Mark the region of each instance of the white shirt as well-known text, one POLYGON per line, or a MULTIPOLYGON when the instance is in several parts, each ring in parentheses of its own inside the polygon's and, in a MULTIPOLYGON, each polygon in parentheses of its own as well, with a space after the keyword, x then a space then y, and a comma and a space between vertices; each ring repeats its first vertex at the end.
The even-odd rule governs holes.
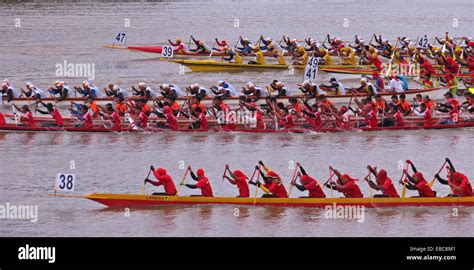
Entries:
POLYGON ((393 78, 393 79, 390 80, 389 89, 389 90, 397 92, 403 92, 403 83, 400 81, 393 78))
POLYGON ((177 85, 171 84, 169 85, 171 89, 175 91, 177 96, 179 97, 184 96, 183 92, 177 85))

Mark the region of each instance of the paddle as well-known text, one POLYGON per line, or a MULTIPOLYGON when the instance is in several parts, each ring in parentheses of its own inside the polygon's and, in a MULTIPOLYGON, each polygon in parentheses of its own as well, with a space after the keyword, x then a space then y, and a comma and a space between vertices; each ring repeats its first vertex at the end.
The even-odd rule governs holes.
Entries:
MULTIPOLYGON (((441 172, 445 166, 447 162, 447 160, 445 160, 443 164, 436 174, 435 175, 440 174, 438 173, 442 173, 441 172)), ((436 178, 437 177, 433 176, 432 180, 429 183, 430 187, 432 187, 435 182, 436 178)))
POLYGON ((299 164, 297 161, 295 168, 293 176, 291 182, 290 180, 290 185, 288 195, 288 197, 290 197, 292 189, 296 181, 297 177, 297 173, 299 165, 299 164))
POLYGON ((372 180, 370 179, 371 177, 371 173, 369 169, 367 176, 363 179, 368 183, 369 187, 370 195, 370 197, 373 197, 373 192, 371 186, 370 188, 369 180, 372 180))
MULTIPOLYGON (((402 198, 405 198, 406 192, 406 182, 404 181, 403 180, 402 196, 402 198)), ((403 178, 405 174, 405 169, 402 169, 402 174, 400 178, 399 183, 402 183, 403 178)), ((406 169, 408 169, 408 164, 405 165, 406 169)))
POLYGON ((180 192, 182 186, 185 185, 185 180, 188 173, 190 169, 189 167, 188 167, 185 172, 179 184, 179 186, 175 196, 173 197, 175 198, 179 196, 179 192, 180 192))
MULTIPOLYGON (((256 183, 255 188, 254 203, 255 206, 256 202, 258 194, 258 186, 256 183)), ((257 183, 259 182, 260 178, 260 173, 257 173, 257 183)), ((252 181, 253 179, 253 177, 256 172, 257 172, 257 168, 256 168, 252 176, 252 181)), ((260 163, 258 166, 258 170, 260 170, 260 163)))
POLYGON ((148 173, 141 187, 141 189, 140 193, 143 194, 144 194, 144 190, 146 182, 146 181, 149 177, 152 170, 152 166, 150 166, 148 173))

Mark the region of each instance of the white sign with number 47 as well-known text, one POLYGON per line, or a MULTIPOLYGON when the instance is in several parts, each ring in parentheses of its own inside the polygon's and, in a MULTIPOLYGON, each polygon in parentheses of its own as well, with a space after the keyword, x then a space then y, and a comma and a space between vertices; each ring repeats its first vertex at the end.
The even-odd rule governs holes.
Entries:
POLYGON ((55 190, 70 192, 74 191, 75 184, 75 180, 76 178, 74 174, 57 173, 56 179, 55 190))

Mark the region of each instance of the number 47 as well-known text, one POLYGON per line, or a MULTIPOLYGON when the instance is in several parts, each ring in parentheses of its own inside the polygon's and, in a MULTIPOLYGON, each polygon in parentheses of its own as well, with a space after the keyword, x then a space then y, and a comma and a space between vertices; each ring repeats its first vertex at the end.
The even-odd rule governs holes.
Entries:
POLYGON ((115 39, 119 42, 123 42, 124 39, 126 35, 125 33, 118 33, 115 39))

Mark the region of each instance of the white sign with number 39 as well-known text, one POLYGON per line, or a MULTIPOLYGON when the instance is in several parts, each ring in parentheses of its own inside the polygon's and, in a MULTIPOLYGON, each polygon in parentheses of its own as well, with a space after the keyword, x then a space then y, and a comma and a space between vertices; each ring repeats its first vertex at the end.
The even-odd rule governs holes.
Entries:
POLYGON ((74 191, 75 183, 75 175, 73 174, 58 173, 56 177, 55 191, 56 190, 70 192, 74 191))
POLYGON ((174 50, 172 46, 163 46, 162 49, 162 57, 165 58, 173 58, 173 54, 174 50))

